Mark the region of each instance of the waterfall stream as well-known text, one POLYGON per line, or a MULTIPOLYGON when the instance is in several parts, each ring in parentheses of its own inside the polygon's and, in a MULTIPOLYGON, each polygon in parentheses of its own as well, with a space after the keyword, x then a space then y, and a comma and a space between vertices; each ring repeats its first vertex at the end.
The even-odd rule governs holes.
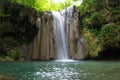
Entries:
POLYGON ((56 53, 56 59, 59 60, 69 60, 69 58, 68 51, 69 53, 68 46, 68 42, 69 44, 68 39, 69 32, 68 29, 69 25, 73 16, 73 11, 75 7, 75 5, 77 5, 81 3, 82 1, 83 0, 78 0, 78 2, 73 4, 69 7, 61 11, 57 12, 52 12, 53 18, 53 24, 55 37, 55 41, 56 53))
MULTIPOLYGON (((38 31, 36 36, 33 41, 29 45, 25 44, 21 46, 20 46, 19 50, 20 48, 21 53, 23 53, 26 59, 31 60, 55 60, 55 59, 59 61, 71 61, 72 59, 81 60, 79 59, 84 59, 87 55, 86 44, 84 40, 84 38, 80 32, 80 27, 81 29, 79 18, 79 12, 76 7, 77 6, 72 5, 71 6, 63 10, 57 12, 53 11, 49 12, 45 12, 38 17, 35 23, 36 23, 36 27, 38 28, 38 31)), ((78 0, 80 1, 82 0, 78 0)))
POLYGON ((56 48, 56 54, 57 52, 56 59, 59 60, 67 60, 69 58, 68 55, 67 42, 68 44, 67 39, 65 33, 65 29, 64 31, 65 27, 65 19, 62 13, 58 12, 52 12, 53 18, 53 23, 55 36, 56 41, 55 39, 56 43, 56 46, 55 44, 56 48))

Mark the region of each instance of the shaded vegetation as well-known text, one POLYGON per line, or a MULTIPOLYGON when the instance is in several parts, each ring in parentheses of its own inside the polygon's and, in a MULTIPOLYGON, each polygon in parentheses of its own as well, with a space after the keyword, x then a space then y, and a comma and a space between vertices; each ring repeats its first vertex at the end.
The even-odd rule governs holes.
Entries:
POLYGON ((31 19, 30 21, 30 17, 32 16, 36 17, 37 16, 32 14, 36 12, 34 9, 33 9, 27 6, 20 4, 10 2, 10 0, 8 0, 2 1, 4 0, 0 1, 0 4, 2 4, 0 7, 0 12, 1 10, 0 15, 1 13, 0 18, 0 56, 4 56, 2 57, 8 56, 16 60, 22 57, 20 53, 17 49, 16 47, 21 45, 23 44, 27 44, 31 42, 31 40, 32 42, 37 33, 37 28, 34 22, 34 19, 31 19), (31 14, 28 13, 31 12, 31 14))
POLYGON ((17 47, 22 45, 24 44, 28 44, 32 42, 37 33, 37 29, 38 30, 36 26, 36 19, 42 15, 44 11, 49 11, 53 10, 58 11, 56 10, 61 10, 71 5, 75 0, 65 0, 65 2, 58 2, 60 3, 53 1, 55 0, 0 0, 0 32, 0 58, 1 56, 8 59, 9 59, 19 60, 19 58, 23 57, 23 53, 22 55, 17 48, 17 47))
MULTIPOLYGON (((83 0, 83 1, 82 5, 78 6, 78 8, 80 11, 80 16, 82 24, 81 24, 83 29, 83 33, 86 39, 88 46, 87 44, 89 56, 90 57, 94 58, 99 57, 105 57, 103 56, 104 54, 106 59, 110 56, 114 55, 114 59, 116 55, 116 57, 118 57, 118 53, 120 54, 120 1, 118 0, 83 0)), ((119 56, 120 59, 120 55, 119 56)))

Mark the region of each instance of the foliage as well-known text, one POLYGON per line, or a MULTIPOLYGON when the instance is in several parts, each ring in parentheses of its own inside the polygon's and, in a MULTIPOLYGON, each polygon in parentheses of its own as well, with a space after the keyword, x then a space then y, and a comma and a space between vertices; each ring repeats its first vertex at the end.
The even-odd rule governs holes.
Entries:
POLYGON ((91 26, 89 26, 97 29, 100 29, 102 25, 102 20, 103 22, 102 17, 100 13, 92 13, 91 18, 90 16, 91 26))
POLYGON ((2 13, 4 12, 0 10, 0 17, 9 17, 11 15, 9 14, 2 13))
POLYGON ((94 11, 94 0, 83 0, 82 4, 78 6, 79 11, 80 9, 81 15, 82 16, 88 15, 90 12, 94 11))
POLYGON ((16 60, 20 59, 22 56, 22 55, 18 49, 11 49, 11 50, 7 52, 8 56, 16 60))
POLYGON ((6 45, 6 48, 12 48, 17 45, 18 45, 17 39, 16 41, 13 37, 8 37, 10 36, 2 38, 2 41, 4 41, 4 45, 6 45))
POLYGON ((101 29, 102 25, 103 21, 104 22, 103 18, 100 13, 94 12, 96 13, 91 13, 91 14, 84 18, 82 24, 84 24, 85 27, 88 27, 92 29, 97 29, 97 30, 101 29))
MULTIPOLYGON (((6 14, 10 14, 10 16, 0 16, 0 55, 7 56, 8 54, 7 55, 8 51, 9 51, 14 48, 23 44, 27 44, 31 42, 31 40, 32 42, 37 33, 37 28, 35 24, 29 21, 28 16, 29 18, 29 15, 27 11, 25 10, 30 10, 31 10, 31 11, 31 14, 33 10, 34 11, 36 10, 32 9, 32 10, 31 9, 30 7, 22 5, 15 3, 11 3, 10 0, 5 0, 2 6, 1 8, 0 6, 2 13, 6 14)), ((1 5, 1 1, 0 3, 1 5)))
POLYGON ((7 17, 11 15, 9 14, 5 14, 3 10, 4 3, 5 4, 8 2, 5 0, 0 0, 0 17, 7 17))
POLYGON ((120 19, 120 10, 119 12, 120 7, 118 2, 119 2, 118 0, 114 1, 115 0, 107 0, 109 1, 103 0, 83 0, 83 3, 82 4, 78 6, 78 8, 80 11, 80 19, 82 23, 81 24, 83 31, 83 33, 87 41, 88 45, 88 50, 91 57, 93 57, 93 55, 100 56, 97 54, 102 54, 103 51, 107 51, 112 48, 113 50, 113 48, 120 49, 120 19))
POLYGON ((64 4, 63 2, 56 2, 53 0, 12 0, 12 2, 16 2, 20 4, 25 4, 23 5, 32 6, 30 7, 34 8, 39 11, 43 11, 56 10, 56 11, 59 10, 63 9, 71 5, 74 0, 65 0, 64 4))
POLYGON ((103 46, 108 47, 106 46, 113 47, 120 48, 120 25, 112 24, 108 24, 104 25, 100 34, 101 35, 101 39, 103 46))
POLYGON ((116 24, 120 25, 120 6, 116 7, 111 9, 112 22, 116 23, 116 24))
POLYGON ((83 0, 83 3, 82 4, 78 6, 78 8, 81 12, 81 16, 85 16, 93 12, 97 12, 96 11, 98 12, 104 8, 106 7, 106 3, 105 2, 107 1, 103 0, 83 0))
POLYGON ((116 15, 120 14, 120 10, 118 9, 113 9, 112 11, 112 15, 116 15))
POLYGON ((97 57, 98 56, 100 51, 102 50, 102 45, 101 47, 100 42, 98 38, 92 33, 87 29, 84 29, 83 32, 85 38, 87 42, 87 47, 89 55, 89 56, 93 57, 97 57))

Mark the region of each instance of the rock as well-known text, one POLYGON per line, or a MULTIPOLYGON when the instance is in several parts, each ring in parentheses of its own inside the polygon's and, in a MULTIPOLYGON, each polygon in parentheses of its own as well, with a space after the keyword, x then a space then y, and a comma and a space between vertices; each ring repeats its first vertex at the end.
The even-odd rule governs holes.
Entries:
POLYGON ((50 60, 55 58, 55 51, 53 41, 54 43, 53 39, 54 35, 53 37, 53 29, 52 20, 53 20, 51 15, 50 12, 47 12, 43 14, 38 18, 37 17, 36 24, 37 29, 38 27, 38 32, 36 37, 35 37, 33 42, 32 43, 28 45, 23 45, 25 46, 20 48, 20 49, 22 53, 24 53, 27 59, 38 60, 50 60))
MULTIPOLYGON (((33 42, 32 43, 28 45, 24 45, 20 48, 22 53, 25 54, 26 59, 31 60, 51 60, 55 59, 56 55, 55 50, 55 37, 56 39, 54 32, 53 22, 53 18, 51 12, 44 12, 46 13, 42 13, 36 20, 36 22, 30 22, 32 23, 36 23, 36 28, 37 26, 38 30, 36 37, 35 37, 33 42)), ((65 20, 65 31, 68 42, 68 53, 70 54, 68 54, 70 58, 75 59, 84 59, 87 55, 86 46, 84 38, 80 33, 80 29, 81 27, 79 21, 79 12, 76 8, 75 5, 72 9, 72 7, 65 10, 64 14, 65 20)))
POLYGON ((83 36, 82 35, 81 33, 80 35, 80 30, 81 28, 79 20, 79 12, 76 8, 76 7, 71 7, 65 10, 66 14, 65 12, 66 16, 65 14, 66 20, 65 19, 66 23, 65 21, 66 24, 65 29, 66 27, 66 31, 65 31, 68 37, 68 47, 69 51, 68 52, 70 56, 70 58, 75 59, 84 59, 87 55, 87 53, 85 41, 83 36))

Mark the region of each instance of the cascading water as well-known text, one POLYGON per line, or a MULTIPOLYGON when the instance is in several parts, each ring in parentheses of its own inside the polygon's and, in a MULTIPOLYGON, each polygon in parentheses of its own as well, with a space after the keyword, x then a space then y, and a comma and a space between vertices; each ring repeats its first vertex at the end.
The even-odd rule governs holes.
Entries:
POLYGON ((64 31, 65 25, 65 20, 63 16, 64 15, 59 12, 52 12, 53 18, 53 23, 55 36, 56 41, 55 39, 56 43, 56 54, 57 52, 56 59, 59 60, 68 60, 69 59, 68 56, 67 44, 67 40, 65 34, 65 29, 64 31))
POLYGON ((54 29, 55 39, 56 53, 56 59, 59 60, 66 60, 64 61, 68 60, 69 62, 68 51, 68 33, 69 35, 68 31, 69 23, 70 19, 67 17, 71 17, 72 19, 73 15, 73 12, 72 11, 74 10, 74 6, 79 4, 83 1, 82 0, 78 0, 77 2, 71 5, 71 6, 64 10, 57 12, 52 12, 53 18, 53 25, 54 29))
MULTIPOLYGON (((33 42, 28 45, 26 45, 26 44, 20 47, 20 48, 21 53, 25 53, 24 54, 26 58, 26 59, 41 60, 52 60, 56 59, 58 61, 71 61, 71 59, 76 59, 78 60, 83 59, 87 56, 87 52, 85 44, 84 38, 80 32, 80 25, 79 16, 79 12, 76 7, 76 3, 75 2, 74 4, 67 8, 61 11, 57 12, 46 12, 40 15, 39 19, 38 17, 37 19, 35 23, 36 23, 36 27, 38 28, 38 32, 33 42)), ((80 0, 77 3, 77 5, 80 1, 80 4, 82 0, 80 0)), ((29 20, 31 21, 31 17, 29 20)))

